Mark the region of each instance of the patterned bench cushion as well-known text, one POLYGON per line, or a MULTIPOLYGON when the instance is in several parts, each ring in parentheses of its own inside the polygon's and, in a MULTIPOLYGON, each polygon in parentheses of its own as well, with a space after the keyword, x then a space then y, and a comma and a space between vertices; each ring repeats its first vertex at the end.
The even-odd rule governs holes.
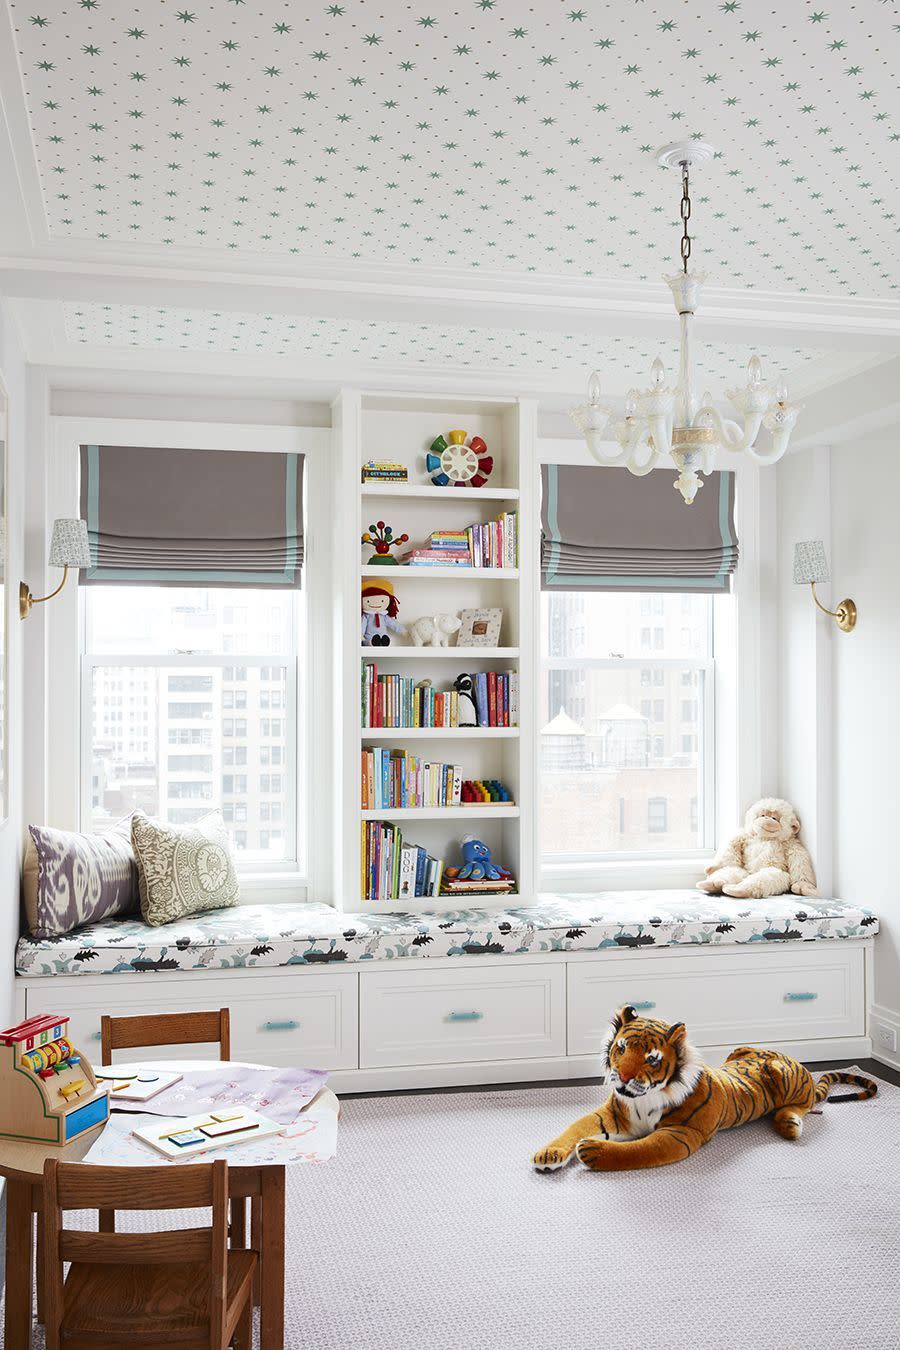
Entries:
POLYGON ((243 905, 151 928, 134 918, 117 919, 48 939, 20 938, 16 956, 17 973, 29 976, 73 975, 308 965, 384 959, 513 954, 767 942, 771 943, 871 937, 877 932, 878 920, 869 910, 832 900, 784 896, 763 901, 737 901, 707 897, 696 891, 676 890, 543 896, 535 906, 409 914, 346 914, 322 904, 243 905))

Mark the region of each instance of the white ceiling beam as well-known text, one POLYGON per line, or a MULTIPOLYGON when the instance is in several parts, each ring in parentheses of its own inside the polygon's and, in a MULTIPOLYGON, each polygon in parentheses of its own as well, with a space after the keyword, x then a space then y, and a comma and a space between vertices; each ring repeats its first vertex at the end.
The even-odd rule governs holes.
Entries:
MULTIPOLYGON (((68 257, 0 257, 0 293, 16 298, 182 307, 255 313, 523 329, 645 337, 675 330, 676 318, 665 285, 522 277, 420 272, 415 269, 324 265, 313 270, 238 270, 233 256, 228 269, 177 265, 140 265, 68 257)), ((895 301, 758 293, 710 287, 697 320, 700 338, 711 341, 827 347, 831 349, 900 355, 900 304, 895 301)))

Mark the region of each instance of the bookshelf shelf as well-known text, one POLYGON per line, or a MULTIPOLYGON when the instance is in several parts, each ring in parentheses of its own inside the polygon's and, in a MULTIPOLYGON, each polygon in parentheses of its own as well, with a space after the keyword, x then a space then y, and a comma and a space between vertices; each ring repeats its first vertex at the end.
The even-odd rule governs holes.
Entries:
POLYGON ((397 728, 361 728, 360 735, 363 740, 395 740, 444 738, 452 740, 457 739, 485 740, 490 739, 517 739, 519 735, 519 727, 445 727, 423 728, 395 727, 397 728))
POLYGON ((518 819, 521 809, 516 805, 499 804, 495 806, 457 806, 426 808, 390 808, 382 810, 360 810, 360 818, 365 821, 374 820, 397 820, 416 819, 421 820, 470 819, 518 819))
POLYGON ((457 660, 463 666, 472 661, 493 660, 518 660, 521 650, 516 646, 478 647, 403 647, 391 645, 388 649, 361 645, 360 658, 373 660, 377 663, 392 662, 396 660, 457 660))
MULTIPOLYGON (((514 873, 517 895, 534 895, 536 842, 532 826, 536 750, 535 681, 531 663, 537 625, 538 516, 536 454, 537 405, 533 400, 459 395, 384 393, 344 388, 334 406, 335 453, 341 467, 334 504, 333 567, 338 583, 335 793, 335 817, 343 823, 335 840, 334 903, 380 913, 398 909, 452 910, 476 901, 456 895, 391 898, 388 889, 395 840, 405 858, 413 848, 448 866, 459 862, 463 837, 473 833, 489 847, 495 860, 514 873), (412 685, 429 679, 436 695, 447 694, 458 672, 518 676, 518 725, 507 727, 361 727, 361 680, 366 662, 376 665, 379 678, 396 676, 412 685), (403 751, 422 760, 452 760, 464 779, 500 780, 516 804, 361 809, 361 761, 369 749, 403 751), (380 518, 419 547, 435 533, 485 525, 513 511, 518 514, 518 566, 505 568, 438 566, 373 565, 357 552, 362 532, 380 518), (483 647, 362 646, 360 642, 360 584, 373 578, 392 583, 399 605, 399 622, 411 625, 418 617, 472 610, 502 609, 499 646, 483 647), (425 457, 436 436, 452 428, 465 428, 468 437, 482 436, 495 463, 491 482, 480 488, 452 489, 423 482, 425 457), (381 454, 406 466, 410 482, 360 482, 361 466, 381 454), (361 869, 381 868, 370 889, 381 898, 359 897, 361 869)), ((478 897, 479 905, 509 904, 509 894, 478 897)), ((391 686, 393 696, 409 697, 408 687, 391 686)))
POLYGON ((462 503, 466 501, 519 501, 519 489, 503 487, 491 487, 459 489, 422 485, 395 483, 363 483, 361 487, 361 497, 367 497, 427 499, 437 503, 450 500, 456 503, 462 503))
POLYGON ((406 579, 445 581, 465 581, 473 578, 490 581, 518 581, 520 574, 519 568, 472 568, 455 565, 448 567, 404 566, 372 566, 362 565, 360 569, 361 578, 379 577, 387 579, 393 582, 401 578, 406 579))

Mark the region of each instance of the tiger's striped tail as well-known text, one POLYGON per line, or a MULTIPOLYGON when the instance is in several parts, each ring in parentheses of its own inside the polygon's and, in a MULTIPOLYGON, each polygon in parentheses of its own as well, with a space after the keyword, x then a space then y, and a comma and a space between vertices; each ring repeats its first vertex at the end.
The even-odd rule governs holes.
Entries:
POLYGON ((816 1083, 815 1096, 815 1101, 817 1105, 828 1100, 831 1089, 838 1084, 845 1084, 859 1087, 863 1090, 857 1093, 847 1094, 831 1099, 836 1102, 860 1100, 875 1096, 878 1090, 878 1084, 873 1080, 864 1076, 842 1071, 831 1071, 822 1075, 816 1083))

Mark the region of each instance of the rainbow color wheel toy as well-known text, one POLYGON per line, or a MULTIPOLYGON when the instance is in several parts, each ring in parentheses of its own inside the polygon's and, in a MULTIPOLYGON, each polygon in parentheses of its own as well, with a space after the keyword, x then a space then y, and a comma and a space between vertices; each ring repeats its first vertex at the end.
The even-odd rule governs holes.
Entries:
POLYGON ((487 454, 487 445, 480 436, 474 436, 469 439, 465 430, 457 429, 448 432, 446 436, 440 435, 434 440, 426 457, 426 469, 431 475, 432 482, 437 486, 480 487, 485 485, 493 469, 493 458, 487 454))

